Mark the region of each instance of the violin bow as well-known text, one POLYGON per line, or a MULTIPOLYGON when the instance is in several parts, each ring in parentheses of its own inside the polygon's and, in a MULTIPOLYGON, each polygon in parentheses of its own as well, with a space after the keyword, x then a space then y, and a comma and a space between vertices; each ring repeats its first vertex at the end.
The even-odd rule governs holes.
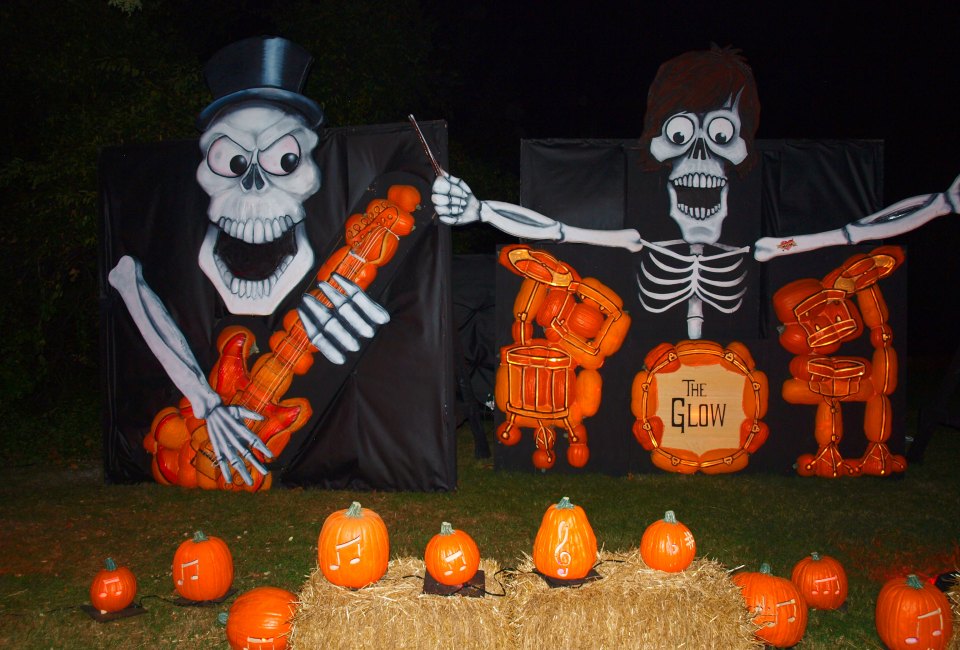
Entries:
POLYGON ((415 118, 412 114, 408 114, 408 119, 411 123, 416 133, 418 139, 425 153, 428 158, 437 177, 440 177, 444 175, 444 170, 436 159, 425 138, 415 118))

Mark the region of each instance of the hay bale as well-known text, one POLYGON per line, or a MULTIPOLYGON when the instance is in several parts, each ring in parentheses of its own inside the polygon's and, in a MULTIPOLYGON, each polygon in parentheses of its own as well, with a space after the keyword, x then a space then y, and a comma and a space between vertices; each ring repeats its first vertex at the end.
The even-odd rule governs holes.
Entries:
POLYGON ((728 649, 761 647, 752 634, 755 628, 750 621, 739 591, 723 567, 714 561, 699 558, 683 573, 666 573, 646 567, 637 551, 625 556, 602 551, 596 571, 603 577, 575 588, 551 588, 533 569, 532 561, 528 556, 508 582, 506 599, 514 635, 514 648, 721 648, 728 649))
MULTIPOLYGON (((301 606, 294 620, 290 641, 292 647, 305 650, 349 648, 354 649, 472 647, 495 648, 511 647, 510 630, 504 611, 504 599, 493 596, 475 597, 422 595, 425 567, 422 559, 396 558, 389 563, 387 574, 378 583, 359 590, 346 589, 330 584, 318 568, 308 579, 299 595, 301 606)), ((482 560, 480 568, 485 572, 486 590, 499 594, 501 590, 494 577, 500 569, 492 560, 482 560)))

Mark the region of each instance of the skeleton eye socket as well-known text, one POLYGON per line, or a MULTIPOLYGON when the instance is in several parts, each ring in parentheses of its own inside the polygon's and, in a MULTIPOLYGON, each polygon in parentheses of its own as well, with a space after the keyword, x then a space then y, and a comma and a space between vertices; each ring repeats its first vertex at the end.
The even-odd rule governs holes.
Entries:
POLYGON ((300 165, 301 151, 299 143, 293 135, 287 134, 277 140, 259 153, 258 162, 265 171, 276 176, 281 176, 290 174, 300 165))
POLYGON ((250 164, 251 154, 230 138, 224 135, 214 141, 210 146, 207 152, 206 162, 211 171, 220 176, 231 178, 237 177, 244 173, 250 164))
POLYGON ((715 143, 722 145, 729 143, 735 135, 736 128, 732 121, 725 117, 717 117, 710 122, 707 128, 708 137, 715 143))
POLYGON ((681 145, 686 143, 691 140, 695 131, 695 125, 692 119, 684 115, 675 115, 666 122, 663 128, 664 135, 672 144, 681 145))

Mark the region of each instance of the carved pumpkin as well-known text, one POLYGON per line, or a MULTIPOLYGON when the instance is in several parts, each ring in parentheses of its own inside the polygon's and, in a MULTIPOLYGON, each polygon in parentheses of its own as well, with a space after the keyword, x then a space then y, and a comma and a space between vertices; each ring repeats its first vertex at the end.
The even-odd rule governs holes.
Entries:
POLYGON ((792 582, 797 586, 808 606, 812 608, 827 610, 837 609, 845 602, 848 591, 848 583, 846 573, 840 562, 831 557, 813 552, 807 557, 801 560, 794 566, 791 577, 792 582))
POLYGON ((270 648, 274 650, 282 650, 286 648, 291 628, 291 621, 296 611, 297 597, 289 591, 275 587, 264 586, 255 588, 240 595, 231 606, 228 614, 221 614, 221 622, 226 619, 226 635, 231 648, 235 650, 245 650, 249 648, 270 648))
POLYGON ((896 578, 886 583, 882 588, 877 599, 875 619, 878 633, 883 642, 892 650, 905 650, 915 648, 939 650, 947 647, 952 633, 951 608, 946 596, 931 584, 923 583, 914 574, 904 578, 896 578))
POLYGON ((206 535, 198 530, 192 538, 181 543, 174 555, 172 569, 175 589, 183 598, 199 602, 219 599, 226 595, 232 584, 234 573, 234 567, 231 553, 225 542, 218 537, 206 535))
POLYGON ((802 638, 806 629, 808 614, 807 606, 797 587, 788 579, 772 575, 770 565, 763 562, 759 572, 745 572, 737 574, 733 577, 733 582, 739 586, 748 610, 753 616, 753 622, 760 627, 755 633, 756 637, 767 644, 776 647, 790 647, 797 644, 802 638))
POLYGON ((349 508, 335 512, 328 516, 323 525, 318 540, 318 560, 320 568, 327 580, 336 585, 353 588, 360 588, 376 582, 386 573, 389 560, 389 539, 386 526, 378 514, 369 509, 363 509, 358 502, 353 502, 349 508))
POLYGON ((135 577, 127 567, 118 567, 112 558, 106 558, 103 568, 95 576, 90 587, 90 598, 92 605, 103 613, 120 611, 127 608, 133 601, 137 592, 137 585, 135 577))
POLYGON ((463 531, 454 529, 449 522, 442 522, 440 532, 428 542, 425 553, 425 563, 427 571, 438 583, 449 586, 461 585, 470 581, 477 572, 480 562, 480 553, 477 545, 470 535, 463 531))
POLYGON ((597 556, 597 543, 595 535, 583 509, 571 503, 566 495, 559 503, 550 506, 545 513, 534 542, 533 551, 533 559, 535 567, 540 573, 555 578, 570 580, 585 578, 595 563, 597 556))
POLYGON ((672 510, 666 512, 664 518, 649 525, 642 536, 640 547, 641 556, 644 562, 652 568, 667 572, 680 572, 687 568, 695 557, 696 547, 694 538, 688 527, 677 521, 675 514, 672 510))

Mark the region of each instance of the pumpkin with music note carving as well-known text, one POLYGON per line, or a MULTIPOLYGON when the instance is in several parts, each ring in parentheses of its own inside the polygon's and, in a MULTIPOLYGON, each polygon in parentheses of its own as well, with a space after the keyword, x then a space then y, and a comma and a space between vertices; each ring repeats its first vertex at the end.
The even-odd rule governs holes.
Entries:
POLYGON ((202 531, 198 530, 193 537, 182 542, 174 554, 172 569, 175 589, 179 595, 186 599, 197 602, 217 600, 225 596, 230 589, 234 575, 234 566, 230 550, 223 540, 214 536, 208 536, 202 531))
POLYGON ((754 633, 757 638, 770 646, 779 647, 790 647, 796 645, 804 636, 808 618, 808 608, 796 586, 788 579, 773 575, 769 564, 763 563, 758 572, 742 572, 733 576, 732 581, 739 587, 746 606, 758 628, 754 633))
POLYGON ((837 609, 844 604, 848 591, 848 580, 844 569, 840 562, 829 556, 814 552, 797 562, 792 571, 791 580, 797 586, 810 608, 829 610, 837 609))
POLYGON ((921 582, 915 574, 903 578, 896 578, 887 582, 881 589, 876 601, 875 621, 878 634, 886 646, 892 650, 909 650, 915 648, 938 650, 948 647, 952 633, 952 614, 950 603, 945 594, 929 583, 921 582))
POLYGON ((328 516, 321 529, 318 540, 318 563, 323 574, 331 584, 358 589, 376 582, 386 573, 389 561, 389 538, 387 529, 381 517, 374 511, 362 508, 359 502, 354 501, 349 508, 335 512, 328 516))
POLYGON ((112 558, 107 558, 104 563, 104 567, 95 575, 90 588, 90 597, 92 605, 102 614, 124 610, 133 602, 137 592, 137 583, 135 577, 129 568, 117 565, 112 558))
POLYGON ((456 586, 469 582, 479 570, 480 554, 477 544, 470 535, 461 530, 454 529, 449 522, 442 522, 440 532, 428 542, 425 552, 425 566, 431 577, 439 583, 448 586, 456 586))
POLYGON ((251 650, 255 648, 269 648, 273 650, 282 650, 286 648, 292 625, 291 621, 296 612, 297 598, 294 594, 284 589, 270 586, 260 586, 241 594, 231 606, 228 613, 222 613, 218 618, 221 623, 225 623, 227 640, 233 650, 251 650))
POLYGON ((547 576, 563 580, 573 580, 585 578, 596 562, 598 549, 596 537, 582 507, 573 504, 566 495, 558 503, 549 507, 545 513, 533 545, 533 561, 537 571, 547 576))
POLYGON ((675 514, 672 510, 667 510, 664 518, 649 525, 643 534, 640 545, 640 551, 643 561, 652 568, 667 572, 679 572, 685 570, 695 558, 696 546, 694 538, 688 527, 677 520, 675 514))

